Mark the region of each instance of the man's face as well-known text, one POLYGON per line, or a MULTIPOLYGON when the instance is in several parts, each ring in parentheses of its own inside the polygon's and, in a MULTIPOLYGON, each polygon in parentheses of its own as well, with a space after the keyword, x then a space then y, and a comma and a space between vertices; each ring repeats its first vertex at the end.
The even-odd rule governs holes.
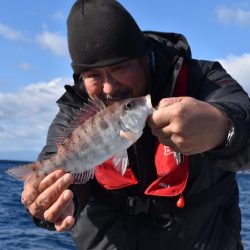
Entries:
POLYGON ((147 57, 143 57, 145 58, 129 60, 121 63, 106 67, 93 68, 89 70, 82 73, 81 78, 83 79, 83 83, 88 94, 91 97, 97 96, 103 100, 108 105, 110 101, 119 101, 131 97, 137 97, 145 95, 146 93, 149 76, 148 61, 147 57))

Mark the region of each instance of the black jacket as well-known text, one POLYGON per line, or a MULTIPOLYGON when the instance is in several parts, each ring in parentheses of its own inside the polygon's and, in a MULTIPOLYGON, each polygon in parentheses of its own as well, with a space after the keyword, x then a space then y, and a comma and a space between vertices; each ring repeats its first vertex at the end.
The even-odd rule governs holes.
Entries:
MULTIPOLYGON (((162 98, 171 96, 174 88, 176 78, 184 60, 188 65, 188 95, 200 100, 208 102, 220 109, 231 119, 235 129, 234 137, 229 145, 200 154, 190 156, 191 163, 188 183, 184 194, 186 198, 187 206, 181 210, 172 209, 171 204, 163 201, 164 207, 168 207, 168 212, 171 216, 171 225, 166 229, 151 221, 156 221, 154 216, 142 214, 135 216, 128 216, 125 207, 126 203, 121 202, 122 206, 116 206, 117 201, 127 200, 126 196, 143 196, 143 192, 147 186, 156 176, 154 164, 154 149, 148 145, 154 145, 155 138, 151 134, 150 129, 146 127, 143 136, 128 151, 130 161, 139 181, 139 185, 135 188, 111 193, 101 190, 95 180, 86 185, 72 185, 75 196, 77 222, 73 229, 73 236, 80 249, 108 249, 110 242, 118 249, 135 249, 135 245, 140 249, 168 249, 172 250, 191 249, 232 250, 241 249, 240 240, 241 217, 240 213, 238 188, 235 176, 235 171, 247 168, 250 161, 250 139, 249 135, 250 125, 250 104, 248 96, 241 87, 222 67, 218 62, 191 59, 190 49, 186 40, 182 35, 171 33, 144 32, 145 38, 150 51, 151 67, 151 83, 148 90, 152 98, 153 105, 157 104, 162 98), (88 199, 87 190, 91 189, 92 197, 86 206, 88 199), (117 226, 115 221, 119 221, 117 226)), ((58 101, 60 110, 49 129, 47 143, 40 155, 39 159, 43 159, 56 152, 56 136, 67 127, 77 111, 87 101, 87 96, 79 80, 79 76, 74 75, 75 86, 66 86, 66 92, 58 101)))

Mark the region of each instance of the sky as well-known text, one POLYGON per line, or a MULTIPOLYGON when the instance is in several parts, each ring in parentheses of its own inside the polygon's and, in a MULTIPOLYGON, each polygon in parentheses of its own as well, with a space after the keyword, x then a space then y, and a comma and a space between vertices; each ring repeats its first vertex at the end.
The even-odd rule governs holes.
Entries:
MULTIPOLYGON (((46 136, 48 128, 58 110, 56 100, 64 93, 64 85, 73 83, 72 76, 71 62, 67 47, 67 38, 66 23, 67 17, 74 0, 45 0, 41 1, 27 0, 0 1, 0 159, 25 160, 35 160, 46 141, 46 136)), ((250 1, 233 0, 220 0, 200 1, 194 0, 184 1, 152 0, 121 0, 120 2, 133 16, 142 30, 149 30, 181 33, 187 38, 192 51, 193 58, 220 61, 225 69, 250 93, 250 1)))

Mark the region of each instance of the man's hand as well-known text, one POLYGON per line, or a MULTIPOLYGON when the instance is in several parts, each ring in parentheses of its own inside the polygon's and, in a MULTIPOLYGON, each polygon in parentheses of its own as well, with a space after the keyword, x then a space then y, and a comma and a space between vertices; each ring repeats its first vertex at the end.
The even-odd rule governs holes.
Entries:
POLYGON ((62 170, 56 170, 44 178, 40 183, 30 180, 25 182, 24 187, 22 194, 22 202, 28 209, 32 216, 37 217, 35 218, 43 219, 54 224, 57 231, 62 231, 70 229, 73 225, 75 220, 73 216, 74 212, 73 192, 67 188, 72 184, 73 180, 73 176, 67 173, 62 170))
POLYGON ((175 151, 188 155, 201 153, 222 145, 225 143, 227 134, 231 126, 230 122, 226 115, 216 108, 208 103, 200 101, 190 97, 175 97, 171 98, 166 98, 161 100, 155 112, 148 118, 148 123, 152 130, 152 133, 158 138, 161 143, 170 147, 175 151))

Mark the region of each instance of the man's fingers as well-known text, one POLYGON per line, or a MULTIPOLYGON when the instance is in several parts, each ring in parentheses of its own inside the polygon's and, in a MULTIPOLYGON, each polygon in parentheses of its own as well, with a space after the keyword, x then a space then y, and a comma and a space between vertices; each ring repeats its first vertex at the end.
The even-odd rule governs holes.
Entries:
MULTIPOLYGON (((56 202, 48 209, 44 212, 44 219, 49 222, 54 223, 67 211, 69 210, 69 207, 73 205, 74 207, 73 203, 72 198, 73 200, 73 194, 71 190, 65 190, 56 202)), ((68 212, 73 212, 69 215, 73 215, 74 211, 70 211, 68 212)))
POLYGON ((171 123, 173 117, 175 117, 177 107, 179 106, 178 103, 182 102, 184 97, 172 97, 170 98, 165 98, 161 100, 156 108, 155 112, 154 112, 150 115, 148 119, 148 123, 149 127, 154 128, 161 128, 166 126, 171 123))
POLYGON ((30 205, 29 208, 30 213, 34 216, 40 218, 42 217, 45 210, 46 210, 56 202, 56 201, 61 195, 69 186, 73 181, 73 176, 70 174, 65 174, 65 175, 56 181, 53 185, 49 187, 42 193, 36 198, 35 202, 30 205))
POLYGON ((48 200, 52 202, 54 202, 57 200, 64 190, 66 190, 73 182, 73 177, 71 174, 67 173, 66 173, 53 184, 44 191, 40 196, 40 201, 42 204, 44 200, 45 202, 48 200))
POLYGON ((157 137, 170 138, 171 138, 172 134, 173 134, 171 129, 170 126, 166 126, 164 127, 156 128, 152 128, 151 130, 153 135, 157 137))
POLYGON ((68 204, 62 212, 61 215, 58 220, 54 223, 55 225, 56 230, 60 232, 65 231, 71 229, 75 222, 75 218, 73 216, 75 208, 73 202, 72 202, 68 204))
POLYGON ((171 109, 170 111, 168 108, 163 109, 162 107, 162 109, 158 109, 150 115, 147 121, 150 128, 154 129, 156 128, 160 128, 169 124, 170 114, 171 109))
POLYGON ((38 187, 41 180, 41 178, 36 178, 35 174, 34 176, 33 174, 31 177, 24 182, 24 186, 22 194, 21 201, 25 207, 29 207, 36 199, 39 195, 40 193, 38 187))
POLYGON ((66 173, 64 171, 59 169, 53 172, 44 178, 42 179, 36 178, 35 176, 31 176, 24 184, 24 189, 23 189, 21 201, 25 207, 29 207, 36 199, 39 195, 41 193, 47 188, 53 184, 66 173))
POLYGON ((66 216, 68 217, 64 218, 56 223, 55 222, 55 227, 58 232, 61 232, 71 229, 74 224, 75 220, 73 216, 66 216))
POLYGON ((22 204, 26 207, 28 207, 33 203, 34 203, 36 199, 39 195, 39 192, 35 190, 29 191, 28 191, 24 189, 24 191, 22 193, 21 200, 22 204))
POLYGON ((169 98, 165 98, 161 99, 161 100, 158 105, 157 108, 158 109, 166 107, 174 104, 178 102, 182 101, 183 98, 181 97, 171 97, 169 98))
POLYGON ((59 169, 55 171, 50 174, 43 179, 39 185, 39 192, 41 193, 46 189, 55 183, 58 179, 62 177, 65 173, 62 169, 59 169))
POLYGON ((71 203, 70 203, 62 213, 60 218, 55 222, 55 227, 57 231, 62 231, 69 230, 74 224, 75 220, 73 216, 74 210, 75 209, 74 206, 73 202, 71 203))

